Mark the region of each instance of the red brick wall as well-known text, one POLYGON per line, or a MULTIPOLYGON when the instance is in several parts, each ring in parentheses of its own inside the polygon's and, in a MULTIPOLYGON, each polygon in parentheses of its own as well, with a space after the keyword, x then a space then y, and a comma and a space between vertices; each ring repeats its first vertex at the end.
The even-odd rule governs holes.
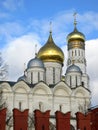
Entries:
POLYGON ((98 130, 98 108, 94 108, 96 109, 91 110, 91 126, 92 130, 98 130))
MULTIPOLYGON (((94 108, 96 109, 90 110, 90 112, 85 115, 83 113, 77 112, 76 115, 77 125, 77 129, 84 130, 98 130, 98 108, 94 108)), ((14 123, 13 126, 14 130, 28 130, 28 111, 29 111, 28 109, 23 111, 24 112, 19 111, 18 109, 14 109, 13 112, 13 119, 14 123)), ((50 110, 49 110, 45 112, 41 112, 40 110, 36 110, 34 111, 35 123, 35 130, 49 130, 49 125, 50 125, 49 121, 50 117, 50 110)), ((56 130, 70 130, 70 112, 66 113, 63 113, 59 111, 58 111, 55 113, 56 117, 56 130)), ((6 130, 6 113, 7 109, 6 108, 1 110, 0 111, 0 130, 6 130)))
POLYGON ((28 130, 28 109, 23 111, 24 112, 22 112, 17 109, 13 109, 13 113, 14 125, 13 123, 14 127, 14 130, 28 130))
POLYGON ((46 111, 47 112, 42 112, 39 110, 35 110, 34 112, 35 116, 34 114, 35 120, 35 130, 50 130, 49 127, 49 122, 50 114, 50 110, 46 111))
POLYGON ((1 110, 0 111, 0 130, 6 130, 6 113, 7 109, 5 108, 1 110))
POLYGON ((77 129, 84 130, 91 130, 91 113, 89 113, 85 115, 83 113, 77 112, 76 115, 77 125, 77 129))
POLYGON ((56 113, 56 130, 70 130, 70 112, 69 112, 65 114, 59 111, 56 111, 55 115, 56 113))

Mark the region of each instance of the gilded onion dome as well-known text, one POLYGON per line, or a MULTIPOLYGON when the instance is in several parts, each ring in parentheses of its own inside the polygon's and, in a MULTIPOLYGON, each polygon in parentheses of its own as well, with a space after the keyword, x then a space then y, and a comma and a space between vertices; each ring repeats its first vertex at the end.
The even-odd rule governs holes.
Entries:
POLYGON ((85 38, 84 34, 78 31, 76 27, 75 26, 73 33, 72 31, 69 35, 68 33, 67 39, 68 45, 68 50, 74 48, 86 49, 85 48, 85 38))
POLYGON ((68 46, 68 50, 74 48, 86 49, 85 48, 85 42, 84 44, 85 40, 85 35, 77 30, 76 25, 77 25, 76 18, 74 20, 74 28, 73 32, 69 33, 67 37, 68 46))
POLYGON ((68 33, 67 40, 69 42, 74 40, 78 40, 85 41, 85 37, 83 33, 79 32, 75 26, 74 31, 69 34, 68 33))
POLYGON ((50 34, 48 40, 44 46, 40 49, 37 55, 38 59, 39 58, 44 62, 58 62, 62 64, 63 66, 64 56, 64 55, 62 51, 54 42, 52 37, 52 33, 50 30, 50 34))

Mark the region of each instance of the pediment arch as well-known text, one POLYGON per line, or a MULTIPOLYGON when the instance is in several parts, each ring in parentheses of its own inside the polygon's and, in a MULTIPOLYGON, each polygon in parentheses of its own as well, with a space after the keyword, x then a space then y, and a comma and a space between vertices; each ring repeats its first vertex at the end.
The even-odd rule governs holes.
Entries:
POLYGON ((12 89, 9 83, 5 82, 3 82, 0 86, 0 90, 3 92, 12 92, 12 89))
POLYGON ((36 84, 32 90, 32 93, 35 94, 44 94, 51 95, 52 93, 50 88, 49 87, 49 86, 42 82, 41 82, 37 84, 36 84))
POLYGON ((78 87, 73 91, 72 95, 78 97, 89 97, 90 95, 89 91, 88 90, 81 86, 79 87, 78 87))
POLYGON ((18 92, 22 91, 24 93, 29 93, 30 92, 30 88, 24 81, 20 81, 13 86, 13 90, 14 92, 18 92))
POLYGON ((69 89, 68 85, 63 82, 59 82, 54 88, 54 92, 53 90, 54 94, 55 95, 59 95, 66 96, 70 96, 72 92, 70 88, 69 89))

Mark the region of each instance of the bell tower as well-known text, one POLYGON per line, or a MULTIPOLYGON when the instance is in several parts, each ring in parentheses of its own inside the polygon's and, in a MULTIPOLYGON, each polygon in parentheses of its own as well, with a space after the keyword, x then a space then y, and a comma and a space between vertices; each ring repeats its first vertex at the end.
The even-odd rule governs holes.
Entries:
POLYGON ((73 64, 73 61, 75 65, 79 66, 82 72, 82 73, 86 73, 86 65, 85 50, 85 35, 82 33, 78 31, 76 26, 77 24, 76 17, 76 13, 74 13, 74 29, 72 33, 71 31, 70 35, 69 33, 67 37, 68 49, 68 55, 67 66, 69 66, 73 64))
MULTIPOLYGON (((78 84, 82 85, 84 87, 89 89, 89 78, 86 71, 86 65, 85 50, 85 35, 83 33, 79 32, 76 26, 77 26, 76 15, 76 13, 74 13, 74 30, 70 33, 68 34, 67 39, 68 54, 67 65, 67 69, 69 73, 69 68, 72 68, 72 71, 74 66, 75 68, 79 67, 80 69, 79 73, 81 70, 81 75, 80 77, 78 76, 79 77, 75 80, 78 81, 79 81, 79 80, 77 80, 79 78, 80 80, 81 81, 80 82, 76 84, 78 84), (75 67, 76 65, 77 67, 75 67)), ((75 73, 76 71, 78 69, 75 69, 75 73)), ((75 76, 76 78, 76 75, 74 75, 75 76)), ((73 82, 74 84, 74 79, 73 82)), ((71 77, 72 79, 72 76, 71 77)))

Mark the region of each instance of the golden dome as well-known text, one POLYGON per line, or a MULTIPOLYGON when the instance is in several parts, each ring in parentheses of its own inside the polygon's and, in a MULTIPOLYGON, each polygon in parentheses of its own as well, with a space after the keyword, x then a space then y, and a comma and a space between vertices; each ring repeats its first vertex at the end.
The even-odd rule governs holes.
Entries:
POLYGON ((85 49, 85 35, 77 30, 76 26, 75 24, 74 31, 70 33, 67 37, 68 46, 68 50, 69 50, 73 48, 78 48, 86 50, 85 49))
POLYGON ((77 13, 74 13, 74 28, 73 32, 69 33, 67 37, 68 46, 68 50, 75 48, 78 48, 86 50, 85 49, 85 35, 77 30, 76 25, 77 25, 76 16, 77 13))
POLYGON ((85 41, 85 37, 83 33, 79 32, 75 26, 73 33, 72 31, 67 37, 67 41, 69 42, 75 40, 79 40, 84 42, 85 41))
POLYGON ((48 62, 58 62, 62 64, 63 66, 64 56, 64 55, 61 49, 57 46, 56 45, 53 40, 52 36, 52 32, 50 30, 50 34, 48 40, 44 46, 40 49, 37 55, 37 57, 41 59, 42 61, 46 62, 50 61, 48 62))

